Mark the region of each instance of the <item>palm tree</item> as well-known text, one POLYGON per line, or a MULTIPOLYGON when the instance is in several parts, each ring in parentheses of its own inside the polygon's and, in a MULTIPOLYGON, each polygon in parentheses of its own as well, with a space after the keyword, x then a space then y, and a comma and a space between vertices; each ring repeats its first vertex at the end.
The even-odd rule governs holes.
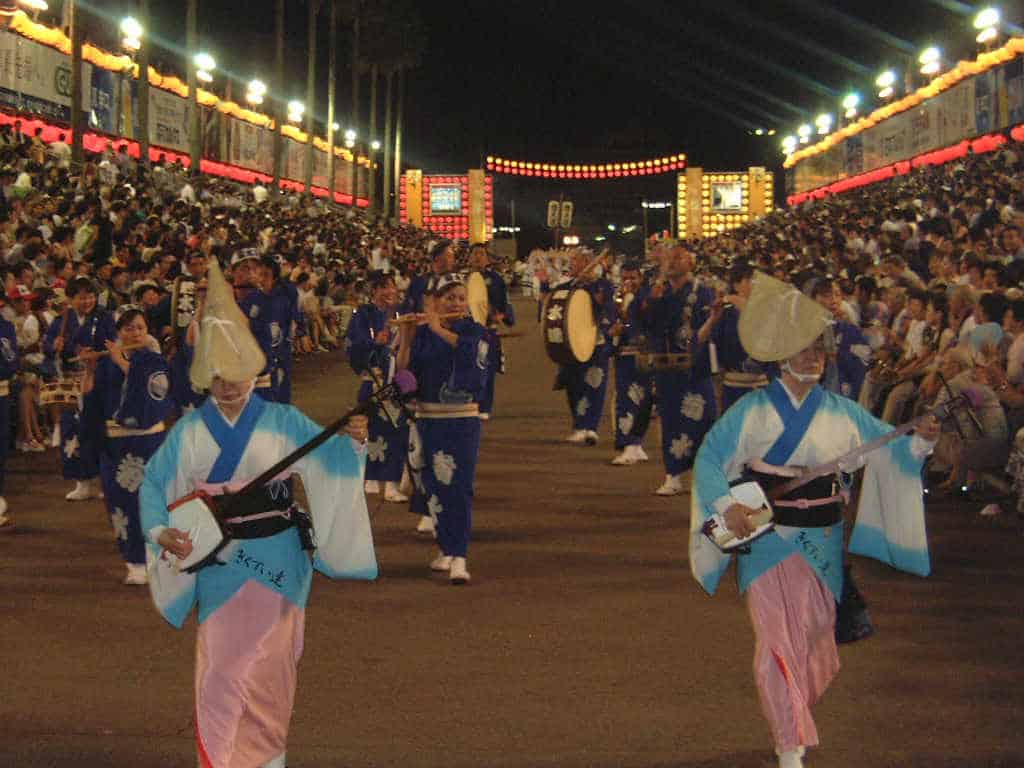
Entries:
MULTIPOLYGON (((364 0, 363 17, 367 32, 361 54, 364 68, 374 69, 386 78, 386 96, 384 136, 384 201, 383 210, 385 217, 391 217, 392 201, 397 198, 397 181, 400 162, 401 122, 401 95, 406 71, 418 66, 426 46, 426 33, 415 0, 364 0), (392 179, 392 167, 396 170, 392 179)), ((375 132, 377 107, 375 95, 377 90, 375 86, 371 90, 371 133, 375 132)), ((371 85, 376 83, 375 75, 371 85)))
POLYGON ((315 126, 315 73, 317 30, 317 19, 321 4, 321 0, 307 0, 308 8, 308 49, 306 115, 306 126, 307 142, 305 154, 305 166, 304 183, 306 194, 312 196, 312 182, 314 162, 314 147, 313 142, 315 126))

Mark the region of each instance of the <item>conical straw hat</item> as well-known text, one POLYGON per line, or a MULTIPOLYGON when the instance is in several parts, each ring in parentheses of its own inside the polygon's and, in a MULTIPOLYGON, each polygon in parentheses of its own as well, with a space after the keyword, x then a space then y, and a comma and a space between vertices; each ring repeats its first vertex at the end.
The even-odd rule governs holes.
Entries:
POLYGON ((741 342, 744 348, 751 357, 762 362, 782 361, 790 358, 808 347, 821 335, 831 322, 831 315, 826 309, 791 285, 761 273, 757 273, 754 280, 751 294, 740 314, 738 329, 741 342))
POLYGON ((265 355, 251 332, 249 322, 236 303, 231 286, 227 282, 216 259, 211 257, 209 264, 207 293, 200 323, 200 330, 190 371, 191 382, 197 390, 208 390, 214 378, 218 377, 231 382, 246 382, 256 379, 266 365, 265 355))

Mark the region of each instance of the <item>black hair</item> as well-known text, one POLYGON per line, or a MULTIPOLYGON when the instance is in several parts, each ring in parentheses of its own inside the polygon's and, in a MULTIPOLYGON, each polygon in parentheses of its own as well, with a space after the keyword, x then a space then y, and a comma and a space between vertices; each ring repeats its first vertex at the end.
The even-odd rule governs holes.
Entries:
POLYGON ((1007 301, 1004 295, 996 293, 986 293, 981 296, 978 303, 984 312, 990 322, 1001 323, 1006 311, 1007 301))
POLYGON ((131 322, 137 317, 142 317, 147 323, 147 330, 148 328, 148 322, 145 313, 141 310, 137 308, 133 308, 122 313, 115 323, 115 328, 119 331, 126 325, 131 322))
POLYGON ((97 287, 89 277, 81 276, 73 279, 69 282, 66 291, 66 295, 69 299, 75 297, 78 293, 87 292, 97 295, 97 287))

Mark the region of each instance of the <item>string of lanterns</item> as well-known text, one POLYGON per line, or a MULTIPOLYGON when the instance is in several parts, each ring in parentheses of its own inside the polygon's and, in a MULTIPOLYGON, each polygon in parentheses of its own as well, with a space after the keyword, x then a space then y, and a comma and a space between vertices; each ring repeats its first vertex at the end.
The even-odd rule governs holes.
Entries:
MULTIPOLYGON (((71 53, 70 39, 61 29, 50 27, 32 20, 21 10, 12 16, 8 29, 26 38, 55 49, 67 55, 71 53)), ((226 115, 262 128, 272 129, 275 123, 270 116, 244 107, 234 102, 221 99, 213 93, 202 88, 197 88, 197 101, 202 106, 211 108, 226 115)), ((113 72, 131 72, 133 77, 139 77, 139 67, 130 56, 112 54, 86 42, 83 46, 83 59, 97 67, 113 72)), ((189 95, 187 84, 176 77, 163 75, 150 66, 147 75, 151 86, 187 99, 189 95)), ((281 131, 283 135, 303 144, 308 142, 308 135, 296 126, 284 124, 281 131)), ((335 146, 335 155, 351 162, 354 154, 348 149, 335 146)), ((328 143, 321 138, 314 136, 312 145, 320 151, 328 152, 328 143)), ((364 167, 371 167, 370 158, 360 155, 357 162, 364 167)))
POLYGON ((590 164, 557 164, 530 162, 506 159, 490 156, 486 158, 486 170, 498 173, 531 177, 567 179, 601 179, 651 175, 684 170, 686 157, 683 153, 666 157, 639 161, 618 163, 590 164))

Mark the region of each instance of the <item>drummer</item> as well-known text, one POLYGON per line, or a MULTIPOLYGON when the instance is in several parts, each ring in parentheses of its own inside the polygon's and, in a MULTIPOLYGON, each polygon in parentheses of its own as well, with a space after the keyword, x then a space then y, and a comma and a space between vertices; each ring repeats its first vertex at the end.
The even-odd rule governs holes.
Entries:
POLYGON ((593 271, 584 274, 584 270, 590 262, 590 251, 579 249, 571 254, 569 280, 556 286, 553 291, 569 288, 579 288, 589 292, 592 301, 594 318, 598 325, 598 339, 592 356, 586 361, 561 366, 558 376, 558 385, 566 389, 568 403, 573 430, 566 440, 574 444, 596 445, 598 441, 597 431, 605 402, 611 346, 608 335, 615 315, 613 287, 608 280, 594 275, 593 271))
MULTIPOLYGON (((51 370, 59 373, 61 379, 81 378, 83 367, 77 360, 80 350, 104 351, 106 342, 116 338, 113 316, 97 307, 97 287, 88 277, 79 277, 72 280, 66 289, 71 305, 65 316, 52 322, 45 338, 43 348, 51 370)), ((63 477, 76 481, 76 487, 65 496, 68 501, 80 501, 102 497, 99 485, 99 453, 102 436, 101 423, 82 419, 78 408, 65 408, 60 415, 61 456, 63 477)))
POLYGON ((695 278, 693 254, 682 244, 668 244, 659 250, 660 274, 641 304, 640 315, 650 352, 667 356, 666 368, 655 373, 655 382, 662 437, 662 452, 666 473, 664 482, 656 491, 656 495, 671 496, 683 493, 682 474, 691 468, 697 451, 716 414, 708 345, 697 338, 698 332, 714 301, 714 291, 695 278))
POLYGON ((637 368, 636 347, 643 341, 638 311, 650 289, 643 281, 638 261, 626 261, 620 269, 621 288, 616 300, 617 321, 610 331, 615 355, 615 449, 621 451, 610 463, 617 466, 631 466, 649 459, 642 445, 650 417, 653 393, 653 378, 649 372, 640 372, 637 368))
POLYGON ((512 327, 515 323, 514 308, 509 300, 505 281, 499 272, 492 268, 491 255, 484 244, 475 244, 470 251, 470 267, 481 274, 487 289, 488 312, 486 325, 488 332, 486 337, 489 344, 490 354, 485 390, 480 402, 480 418, 485 421, 490 418, 494 404, 496 375, 505 372, 503 350, 500 337, 497 332, 500 323, 512 327))

